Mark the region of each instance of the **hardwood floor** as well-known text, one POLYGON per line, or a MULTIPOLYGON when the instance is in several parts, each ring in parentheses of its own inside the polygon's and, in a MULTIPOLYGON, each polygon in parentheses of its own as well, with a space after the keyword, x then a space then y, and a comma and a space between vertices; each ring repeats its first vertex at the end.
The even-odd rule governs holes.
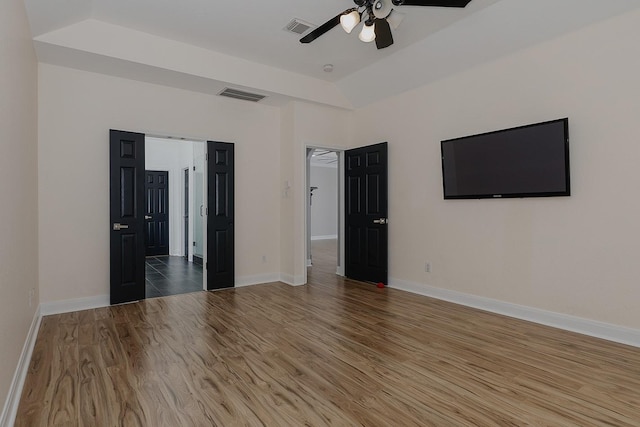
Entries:
POLYGON ((334 276, 335 266, 322 265, 322 255, 315 253, 308 286, 292 287, 279 283, 213 292, 202 292, 151 299, 138 303, 45 317, 42 322, 18 412, 16 426, 241 426, 363 425, 370 426, 640 426, 640 350, 391 289, 381 289, 334 276))
MULTIPOLYGON (((319 280, 322 280, 323 275, 325 280, 335 279, 335 274, 337 265, 338 243, 336 239, 326 239, 324 240, 320 240, 312 241, 311 247, 312 267, 307 269, 308 276, 310 275, 314 277, 319 276, 319 280)), ((309 278, 309 283, 313 280, 309 278)))

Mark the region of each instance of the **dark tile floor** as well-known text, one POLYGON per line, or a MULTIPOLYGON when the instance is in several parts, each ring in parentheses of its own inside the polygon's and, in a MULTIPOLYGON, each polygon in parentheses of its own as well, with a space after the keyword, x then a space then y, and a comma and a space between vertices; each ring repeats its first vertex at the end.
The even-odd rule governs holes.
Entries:
POLYGON ((146 297, 151 298, 200 291, 203 289, 203 273, 202 266, 189 262, 186 258, 177 256, 146 257, 146 297))

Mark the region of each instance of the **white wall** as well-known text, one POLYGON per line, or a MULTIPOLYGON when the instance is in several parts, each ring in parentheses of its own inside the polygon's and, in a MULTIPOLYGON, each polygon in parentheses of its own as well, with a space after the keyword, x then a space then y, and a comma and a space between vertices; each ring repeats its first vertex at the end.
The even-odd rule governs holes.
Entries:
POLYGON ((311 239, 332 238, 337 238, 338 228, 338 167, 316 166, 312 164, 310 168, 310 186, 319 187, 313 191, 311 209, 311 239))
POLYGON ((191 178, 193 166, 193 146, 194 142, 146 137, 145 142, 145 170, 167 171, 169 175, 169 254, 173 256, 184 256, 183 232, 184 198, 184 169, 187 168, 191 178))
POLYGON ((0 199, 2 203, 0 210, 0 362, 0 408, 7 398, 13 376, 38 303, 37 169, 37 64, 31 41, 23 2, 19 0, 2 1, 0 17, 0 199), (31 307, 29 303, 29 290, 34 292, 31 307))
POLYGON ((308 146, 342 149, 348 147, 353 135, 352 111, 299 102, 292 102, 284 108, 281 123, 282 130, 280 183, 281 187, 281 257, 282 261, 281 268, 283 280, 293 284, 306 284, 306 243, 306 210, 307 200, 306 195, 308 190, 306 176, 306 150, 308 146), (285 182, 289 182, 291 187, 288 191, 284 190, 285 182))
POLYGON ((430 286, 634 328, 640 329, 638 262, 640 255, 640 171, 640 56, 637 43, 640 38, 640 12, 632 12, 541 45, 357 111, 355 125, 358 132, 354 145, 389 140, 390 180, 390 277, 420 286, 430 286), (571 197, 497 200, 443 200, 439 144, 440 140, 569 116, 572 187, 571 197), (432 262, 432 273, 425 273, 425 261, 432 262))
POLYGON ((236 279, 278 274, 280 240, 278 227, 280 210, 279 202, 280 112, 278 108, 249 103, 45 64, 41 64, 39 72, 40 97, 39 102, 39 203, 41 300, 47 302, 109 294, 109 226, 108 141, 110 128, 159 135, 181 136, 188 139, 226 141, 235 143, 236 247, 236 279))

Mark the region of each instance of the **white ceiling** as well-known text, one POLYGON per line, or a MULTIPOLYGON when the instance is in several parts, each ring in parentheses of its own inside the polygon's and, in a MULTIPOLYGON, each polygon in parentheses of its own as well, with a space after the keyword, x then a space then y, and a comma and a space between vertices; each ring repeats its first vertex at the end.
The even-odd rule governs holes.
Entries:
MULTIPOLYGON (((465 9, 403 6, 395 9, 406 15, 398 30, 393 31, 395 44, 387 49, 377 50, 374 43, 364 44, 357 39, 358 29, 348 35, 338 26, 310 44, 298 43, 301 36, 282 30, 293 17, 318 26, 354 4, 349 0, 324 0, 320 1, 278 0, 213 1, 206 0, 25 0, 33 37, 39 37, 87 20, 100 21, 188 44, 219 53, 315 79, 334 83, 354 108, 427 83, 621 13, 640 7, 639 0, 472 0, 465 9), (334 64, 333 73, 323 72, 323 64, 334 64)), ((71 55, 53 47, 48 50, 38 49, 39 60, 63 65, 71 55)), ((80 63, 92 62, 92 57, 82 62, 76 59, 68 65, 78 68, 80 63)), ((259 83, 248 89, 261 90, 259 83)), ((108 73, 127 75, 115 70, 108 73)))
POLYGON ((338 157, 337 152, 324 149, 315 149, 310 160, 310 165, 313 166, 325 167, 338 168, 338 157))
POLYGON ((241 57, 260 63, 331 81, 336 81, 461 19, 499 0, 473 0, 466 8, 398 7, 398 11, 405 13, 405 18, 395 33, 395 45, 378 52, 374 43, 365 45, 357 39, 358 28, 349 35, 339 28, 334 29, 310 44, 304 45, 299 42, 300 35, 283 30, 294 17, 318 26, 346 9, 355 6, 350 0, 327 0, 317 1, 283 0, 268 1, 154 0, 26 0, 34 37, 82 20, 90 18, 130 28, 215 51, 241 57), (334 72, 328 73, 323 72, 323 64, 334 63, 334 72))

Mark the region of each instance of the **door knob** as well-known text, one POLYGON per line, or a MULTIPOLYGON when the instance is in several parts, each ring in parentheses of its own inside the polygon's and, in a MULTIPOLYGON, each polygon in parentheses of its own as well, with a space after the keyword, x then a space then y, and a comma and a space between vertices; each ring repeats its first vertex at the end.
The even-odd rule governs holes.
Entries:
POLYGON ((152 219, 152 216, 148 215, 145 215, 144 218, 146 220, 152 219))
POLYGON ((373 223, 376 224, 388 224, 388 219, 386 218, 379 218, 381 219, 377 219, 373 220, 373 223))
POLYGON ((113 225, 113 229, 114 231, 118 231, 124 229, 128 229, 129 227, 129 225, 117 223, 114 223, 113 225))

